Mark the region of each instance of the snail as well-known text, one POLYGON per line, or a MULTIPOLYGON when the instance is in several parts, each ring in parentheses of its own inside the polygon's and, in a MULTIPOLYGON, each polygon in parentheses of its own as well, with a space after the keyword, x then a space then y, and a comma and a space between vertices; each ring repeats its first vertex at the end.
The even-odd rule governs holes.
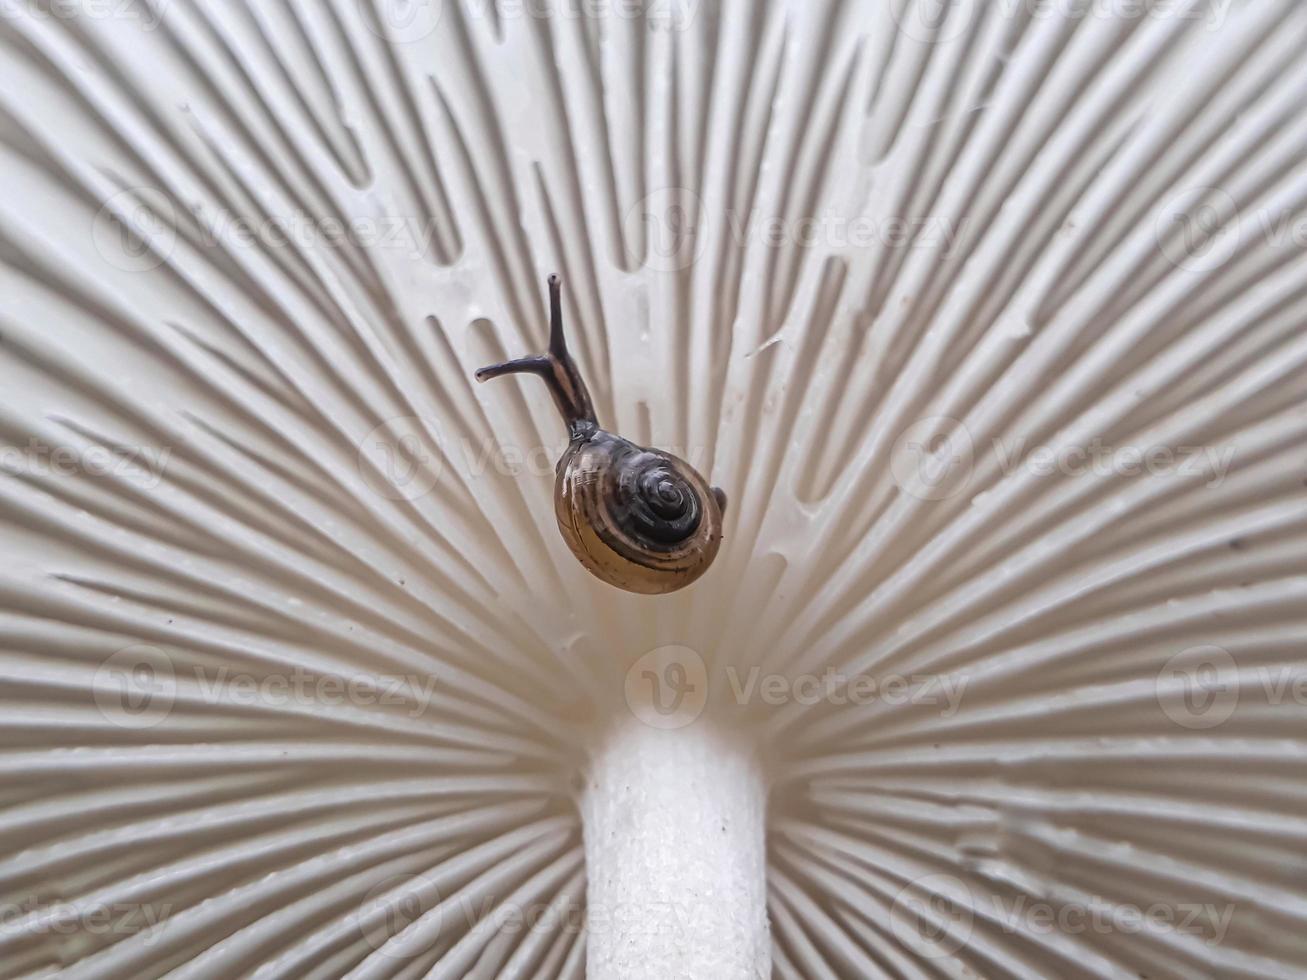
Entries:
POLYGON ((719 551, 726 498, 721 489, 711 488, 689 463, 671 454, 637 445, 600 428, 589 392, 567 347, 564 334, 559 275, 548 277, 551 306, 550 342, 546 354, 521 358, 477 370, 476 377, 480 382, 514 373, 536 374, 545 380, 570 432, 570 443, 556 466, 555 510, 562 537, 583 566, 606 583, 631 592, 652 595, 669 593, 690 585, 708 569, 719 551))

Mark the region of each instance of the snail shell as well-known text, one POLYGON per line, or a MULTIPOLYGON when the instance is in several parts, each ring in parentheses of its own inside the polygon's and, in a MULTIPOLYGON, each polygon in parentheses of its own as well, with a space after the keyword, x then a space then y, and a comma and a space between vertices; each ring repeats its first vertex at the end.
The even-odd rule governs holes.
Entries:
POLYGON ((688 463, 667 453, 644 448, 599 429, 588 439, 573 442, 558 465, 555 505, 560 531, 572 551, 585 567, 602 580, 628 591, 645 594, 664 594, 687 586, 703 574, 715 558, 721 542, 722 514, 720 499, 688 463))
POLYGON ((641 447, 599 428, 589 393, 565 344, 561 311, 561 282, 557 276, 550 276, 551 332, 548 353, 498 364, 476 371, 479 382, 514 373, 533 373, 544 379, 569 428, 572 439, 557 468, 555 509, 562 536, 580 562, 599 579, 627 591, 651 595, 669 593, 691 584, 709 568, 720 547, 726 498, 685 461, 661 451, 641 447))

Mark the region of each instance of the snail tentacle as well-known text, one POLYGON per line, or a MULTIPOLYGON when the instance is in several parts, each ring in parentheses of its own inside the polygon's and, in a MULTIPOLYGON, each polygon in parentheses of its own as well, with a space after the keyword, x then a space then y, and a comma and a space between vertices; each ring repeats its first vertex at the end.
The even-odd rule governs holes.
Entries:
POLYGON ((536 374, 544 379, 549 387, 555 402, 574 437, 597 428, 598 424, 592 400, 578 367, 567 348, 563 324, 560 277, 554 273, 548 280, 551 302, 551 320, 549 350, 544 354, 525 357, 479 369, 475 375, 479 383, 509 374, 524 373, 536 374))

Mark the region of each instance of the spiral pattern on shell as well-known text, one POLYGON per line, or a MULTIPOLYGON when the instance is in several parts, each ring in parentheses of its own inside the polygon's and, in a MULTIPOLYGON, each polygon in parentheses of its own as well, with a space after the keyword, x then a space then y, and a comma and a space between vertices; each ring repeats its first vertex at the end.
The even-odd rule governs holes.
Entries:
POLYGON ((697 531, 702 519, 702 507, 693 486, 678 473, 674 464, 663 454, 636 451, 616 460, 607 473, 613 489, 607 496, 609 513, 615 524, 652 546, 663 547, 674 546, 688 539, 697 531))
POLYGON ((589 439, 572 446, 560 463, 556 499, 560 530, 578 559, 592 572, 609 583, 633 591, 652 594, 674 591, 698 578, 715 557, 721 537, 721 511, 704 479, 686 462, 666 453, 646 449, 601 430, 589 439))

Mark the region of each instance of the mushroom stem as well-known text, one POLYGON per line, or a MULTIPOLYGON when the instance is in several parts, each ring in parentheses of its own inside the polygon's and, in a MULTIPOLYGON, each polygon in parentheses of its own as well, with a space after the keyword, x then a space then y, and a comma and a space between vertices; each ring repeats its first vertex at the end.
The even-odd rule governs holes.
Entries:
POLYGON ((659 730, 635 720, 614 732, 593 762, 582 805, 588 877, 587 976, 591 980, 661 980, 674 977, 710 977, 714 980, 763 980, 770 975, 770 939, 766 909, 764 821, 766 790, 761 771, 747 746, 737 745, 702 719, 677 730, 659 730))

